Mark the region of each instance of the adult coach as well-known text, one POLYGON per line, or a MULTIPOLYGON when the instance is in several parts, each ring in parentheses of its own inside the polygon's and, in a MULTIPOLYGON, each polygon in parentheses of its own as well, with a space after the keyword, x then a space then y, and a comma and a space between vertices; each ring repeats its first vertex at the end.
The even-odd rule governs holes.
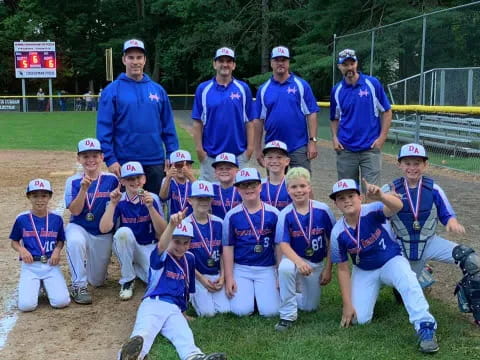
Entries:
POLYGON ((258 89, 256 99, 256 117, 260 120, 256 124, 256 152, 257 160, 261 166, 265 166, 263 158, 262 145, 263 130, 265 127, 265 143, 276 140, 286 143, 290 159, 290 167, 303 167, 311 171, 310 161, 318 156, 317 145, 317 113, 319 109, 310 86, 306 81, 290 72, 290 53, 288 48, 281 46, 272 49, 270 64, 274 75, 258 89))
POLYGON ((164 168, 168 161, 169 154, 179 148, 178 140, 175 128, 171 106, 166 91, 143 72, 146 61, 145 49, 143 41, 133 39, 124 42, 122 61, 126 69, 125 73, 120 74, 117 79, 104 89, 100 100, 97 118, 97 137, 101 144, 109 171, 120 177, 120 166, 129 161, 137 161, 142 164, 147 180, 144 189, 158 195, 164 174, 164 168))
POLYGON ((234 154, 237 158, 238 164, 240 168, 244 167, 252 155, 254 148, 254 132, 252 106, 252 94, 247 84, 232 77, 236 66, 234 50, 226 47, 222 47, 216 51, 213 64, 216 74, 214 78, 200 84, 196 90, 192 113, 193 125, 193 135, 200 164, 200 179, 208 181, 215 181, 214 173, 212 165, 217 155, 226 152, 234 154))
POLYGON ((330 113, 333 147, 337 154, 337 169, 338 179, 348 178, 356 180, 359 184, 359 173, 371 184, 380 185, 381 157, 381 149, 386 141, 392 118, 391 106, 380 82, 377 78, 360 73, 357 69, 358 65, 357 57, 354 50, 346 49, 338 54, 338 68, 343 76, 343 80, 336 84, 331 91, 330 106, 330 113))

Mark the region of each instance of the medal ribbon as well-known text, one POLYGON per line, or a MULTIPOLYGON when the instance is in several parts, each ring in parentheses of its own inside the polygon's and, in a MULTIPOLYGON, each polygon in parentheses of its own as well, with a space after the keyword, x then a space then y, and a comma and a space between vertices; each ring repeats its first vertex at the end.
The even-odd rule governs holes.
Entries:
POLYGON ((182 211, 186 208, 187 202, 187 197, 189 185, 189 181, 187 180, 185 184, 184 198, 182 199, 181 193, 179 185, 176 181, 176 180, 172 178, 172 180, 175 184, 177 188, 178 198, 179 196, 180 210, 182 211))
POLYGON ((313 210, 312 212, 313 207, 312 202, 313 201, 309 200, 309 215, 308 236, 305 232, 297 214, 295 207, 293 207, 292 212, 294 216, 296 222, 308 246, 309 247, 310 247, 311 241, 311 236, 313 224, 313 210))
POLYGON ((93 205, 96 199, 97 194, 99 190, 102 175, 100 174, 97 180, 97 184, 96 185, 95 190, 92 196, 92 200, 90 201, 88 190, 87 188, 86 201, 87 207, 90 213, 92 213, 92 211, 93 205))
POLYGON ((208 220, 210 235, 210 241, 209 239, 210 248, 207 243, 208 239, 206 241, 198 225, 198 223, 196 219, 192 213, 192 225, 193 223, 195 229, 198 233, 202 243, 202 245, 205 249, 210 258, 211 257, 213 253, 213 231, 212 222, 210 216, 209 214, 208 216, 208 220))
POLYGON ((185 255, 183 255, 183 261, 185 265, 185 267, 184 267, 176 260, 174 256, 173 256, 169 253, 167 253, 180 271, 184 275, 184 279, 186 288, 185 291, 185 296, 188 300, 189 286, 190 281, 189 276, 189 267, 188 262, 185 255))
POLYGON ((361 241, 360 240, 360 230, 361 218, 361 214, 360 212, 357 224, 357 230, 356 239, 353 237, 349 230, 348 226, 345 221, 345 218, 343 218, 343 223, 345 231, 347 234, 353 241, 357 246, 357 254, 359 254, 362 249, 360 245, 361 241))
MULTIPOLYGON (((41 236, 38 232, 33 219, 32 213, 30 211, 29 215, 30 221, 35 234, 35 237, 40 248, 42 256, 43 255, 47 254, 46 253, 45 247, 42 244, 41 240, 41 236)), ((46 228, 45 230, 48 237, 48 220, 49 214, 47 211, 46 222, 46 228)))
POLYGON ((413 203, 409 189, 408 184, 406 179, 404 179, 404 184, 405 190, 409 204, 410 208, 412 211, 415 221, 418 221, 418 216, 420 207, 420 203, 422 190, 422 183, 423 177, 421 177, 418 184, 417 193, 416 205, 414 208, 413 203))
MULTIPOLYGON (((261 236, 257 231, 255 227, 247 210, 246 209, 242 203, 242 208, 256 239, 257 244, 259 244, 261 236)), ((261 224, 260 233, 263 233, 265 213, 264 204, 262 201, 261 220, 261 224)))
POLYGON ((136 195, 132 198, 129 198, 127 191, 125 192, 125 196, 128 202, 135 203, 133 202, 139 198, 139 197, 140 196, 136 195))
MULTIPOLYGON (((225 214, 227 213, 227 209, 224 201, 223 198, 221 185, 220 184, 218 188, 219 190, 219 197, 223 207, 225 214)), ((230 206, 229 210, 233 208, 235 196, 236 196, 236 188, 234 187, 233 189, 230 206)), ((228 198, 227 199, 228 201, 228 198)))
POLYGON ((275 206, 273 207, 277 207, 277 205, 280 193, 283 186, 285 182, 285 177, 283 177, 282 181, 279 185, 275 195, 275 202, 272 204, 270 192, 270 183, 268 179, 267 182, 267 195, 269 203, 269 204, 275 206))

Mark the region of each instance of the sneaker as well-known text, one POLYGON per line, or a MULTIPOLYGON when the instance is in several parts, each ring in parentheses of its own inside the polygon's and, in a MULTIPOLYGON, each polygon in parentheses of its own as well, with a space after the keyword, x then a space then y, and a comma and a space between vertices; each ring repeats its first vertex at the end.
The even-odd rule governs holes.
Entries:
POLYGON ((419 348, 421 352, 427 353, 431 353, 438 352, 439 348, 435 334, 435 323, 431 322, 423 322, 420 324, 420 328, 417 333, 418 338, 419 342, 419 348))
POLYGON ((222 353, 212 353, 210 354, 196 354, 191 356, 186 359, 188 360, 226 360, 227 358, 226 354, 222 353))
POLYGON ((133 295, 134 285, 134 280, 132 280, 122 285, 120 290, 119 295, 120 299, 124 301, 131 299, 133 295))
POLYGON ((280 320, 275 326, 275 330, 281 332, 288 330, 289 328, 293 326, 295 322, 291 320, 281 319, 280 320))
POLYGON ((86 286, 84 287, 79 287, 71 286, 70 289, 70 295, 74 301, 78 304, 84 304, 84 305, 88 304, 92 304, 92 298, 86 286))
POLYGON ((422 270, 421 274, 418 278, 418 280, 421 286, 424 290, 430 287, 436 282, 433 276, 433 269, 427 264, 422 270))
POLYGON ((46 298, 48 297, 44 284, 43 280, 41 280, 40 284, 39 293, 39 297, 42 298, 46 298))
POLYGON ((129 341, 124 344, 121 349, 120 356, 120 360, 137 360, 139 356, 143 346, 143 341, 144 343, 143 337, 139 336, 135 336, 131 338, 130 337, 129 341))

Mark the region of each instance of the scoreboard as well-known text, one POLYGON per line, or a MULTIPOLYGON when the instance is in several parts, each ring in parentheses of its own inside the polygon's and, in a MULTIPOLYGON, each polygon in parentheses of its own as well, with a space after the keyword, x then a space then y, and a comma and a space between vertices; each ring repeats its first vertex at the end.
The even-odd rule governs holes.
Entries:
POLYGON ((55 42, 14 42, 15 66, 15 70, 16 78, 56 78, 56 59, 55 42))

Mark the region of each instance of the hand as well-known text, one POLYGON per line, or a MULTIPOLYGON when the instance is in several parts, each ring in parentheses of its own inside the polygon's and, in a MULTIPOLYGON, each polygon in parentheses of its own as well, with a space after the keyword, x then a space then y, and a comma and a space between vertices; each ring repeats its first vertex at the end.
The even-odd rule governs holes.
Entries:
POLYGON ((337 137, 335 135, 332 139, 333 144, 333 148, 335 151, 339 151, 344 149, 343 145, 339 142, 337 137))
POLYGON ((452 217, 452 219, 451 217, 447 223, 446 228, 446 229, 448 232, 452 232, 460 234, 465 234, 465 230, 464 226, 460 224, 456 218, 452 217))
POLYGON ((307 157, 310 161, 311 160, 315 159, 318 155, 318 151, 316 142, 310 141, 309 142, 307 146, 307 157))
POLYGON ((195 318, 188 315, 184 312, 183 315, 188 322, 191 322, 195 320, 195 318))
POLYGON ((152 193, 148 192, 149 191, 144 191, 144 195, 140 195, 139 197, 142 198, 143 196, 143 201, 147 208, 151 209, 152 208, 153 208, 154 199, 153 198, 152 193))
POLYGON ((121 198, 122 194, 120 191, 120 183, 119 186, 110 193, 110 201, 113 205, 117 205, 121 198))
POLYGON ((206 152, 202 149, 198 149, 197 150, 196 149, 197 155, 199 162, 203 162, 207 157, 208 156, 206 152))
POLYGON ((19 251, 20 256, 23 262, 29 264, 33 263, 33 258, 30 252, 26 249, 22 247, 19 251))
POLYGON ((176 176, 177 175, 177 171, 174 165, 173 164, 167 169, 166 174, 166 175, 168 178, 172 178, 176 176))
POLYGON ((380 188, 376 185, 368 183, 365 178, 362 178, 366 190, 366 194, 367 198, 368 198, 375 201, 381 201, 383 194, 383 193, 380 188))
POLYGON ((117 162, 115 162, 108 167, 108 171, 114 174, 119 178, 120 178, 120 171, 121 167, 119 163, 117 162))
POLYGON ((55 266, 59 264, 60 258, 60 250, 59 248, 55 248, 52 253, 49 261, 50 265, 55 266))
POLYGON ((344 304, 343 308, 342 317, 340 325, 341 327, 346 328, 353 324, 354 319, 356 318, 356 314, 355 310, 352 305, 346 306, 344 304))
POLYGON ((247 148, 245 152, 245 156, 248 162, 250 160, 252 155, 254 151, 254 149, 252 148, 247 148))
POLYGON ((328 285, 326 284, 330 283, 332 276, 332 271, 331 267, 327 268, 324 268, 320 276, 320 285, 323 286, 328 285))
POLYGON ((261 150, 257 152, 256 158, 257 162, 261 167, 265 167, 264 155, 262 151, 261 150))
POLYGON ((202 284, 208 291, 208 292, 213 293, 217 291, 217 290, 214 283, 208 279, 202 276, 202 279, 204 280, 200 280, 202 284))
POLYGON ((230 299, 234 297, 237 290, 237 286, 236 282, 233 278, 231 279, 226 279, 226 281, 225 290, 228 298, 230 299))
POLYGON ((88 176, 86 174, 82 179, 80 183, 81 189, 85 191, 87 191, 93 180, 88 176))
POLYGON ((224 276, 220 276, 217 280, 213 282, 214 285, 216 290, 218 291, 222 289, 225 281, 224 276))
POLYGON ((170 162, 169 160, 165 160, 164 167, 164 172, 167 173, 167 172, 170 167, 170 162))
POLYGON ((308 276, 313 272, 313 268, 306 262, 302 260, 300 260, 297 264, 296 262, 296 266, 299 272, 304 276, 308 276))
POLYGON ((372 143, 371 148, 373 149, 375 148, 381 150, 386 140, 385 138, 379 137, 372 143))
POLYGON ((186 216, 188 209, 189 208, 185 208, 185 209, 174 214, 170 216, 170 218, 169 223, 174 227, 178 226, 183 220, 186 216))
POLYGON ((184 166, 183 169, 183 173, 187 179, 193 182, 195 181, 195 177, 193 175, 193 169, 190 167, 184 166))

